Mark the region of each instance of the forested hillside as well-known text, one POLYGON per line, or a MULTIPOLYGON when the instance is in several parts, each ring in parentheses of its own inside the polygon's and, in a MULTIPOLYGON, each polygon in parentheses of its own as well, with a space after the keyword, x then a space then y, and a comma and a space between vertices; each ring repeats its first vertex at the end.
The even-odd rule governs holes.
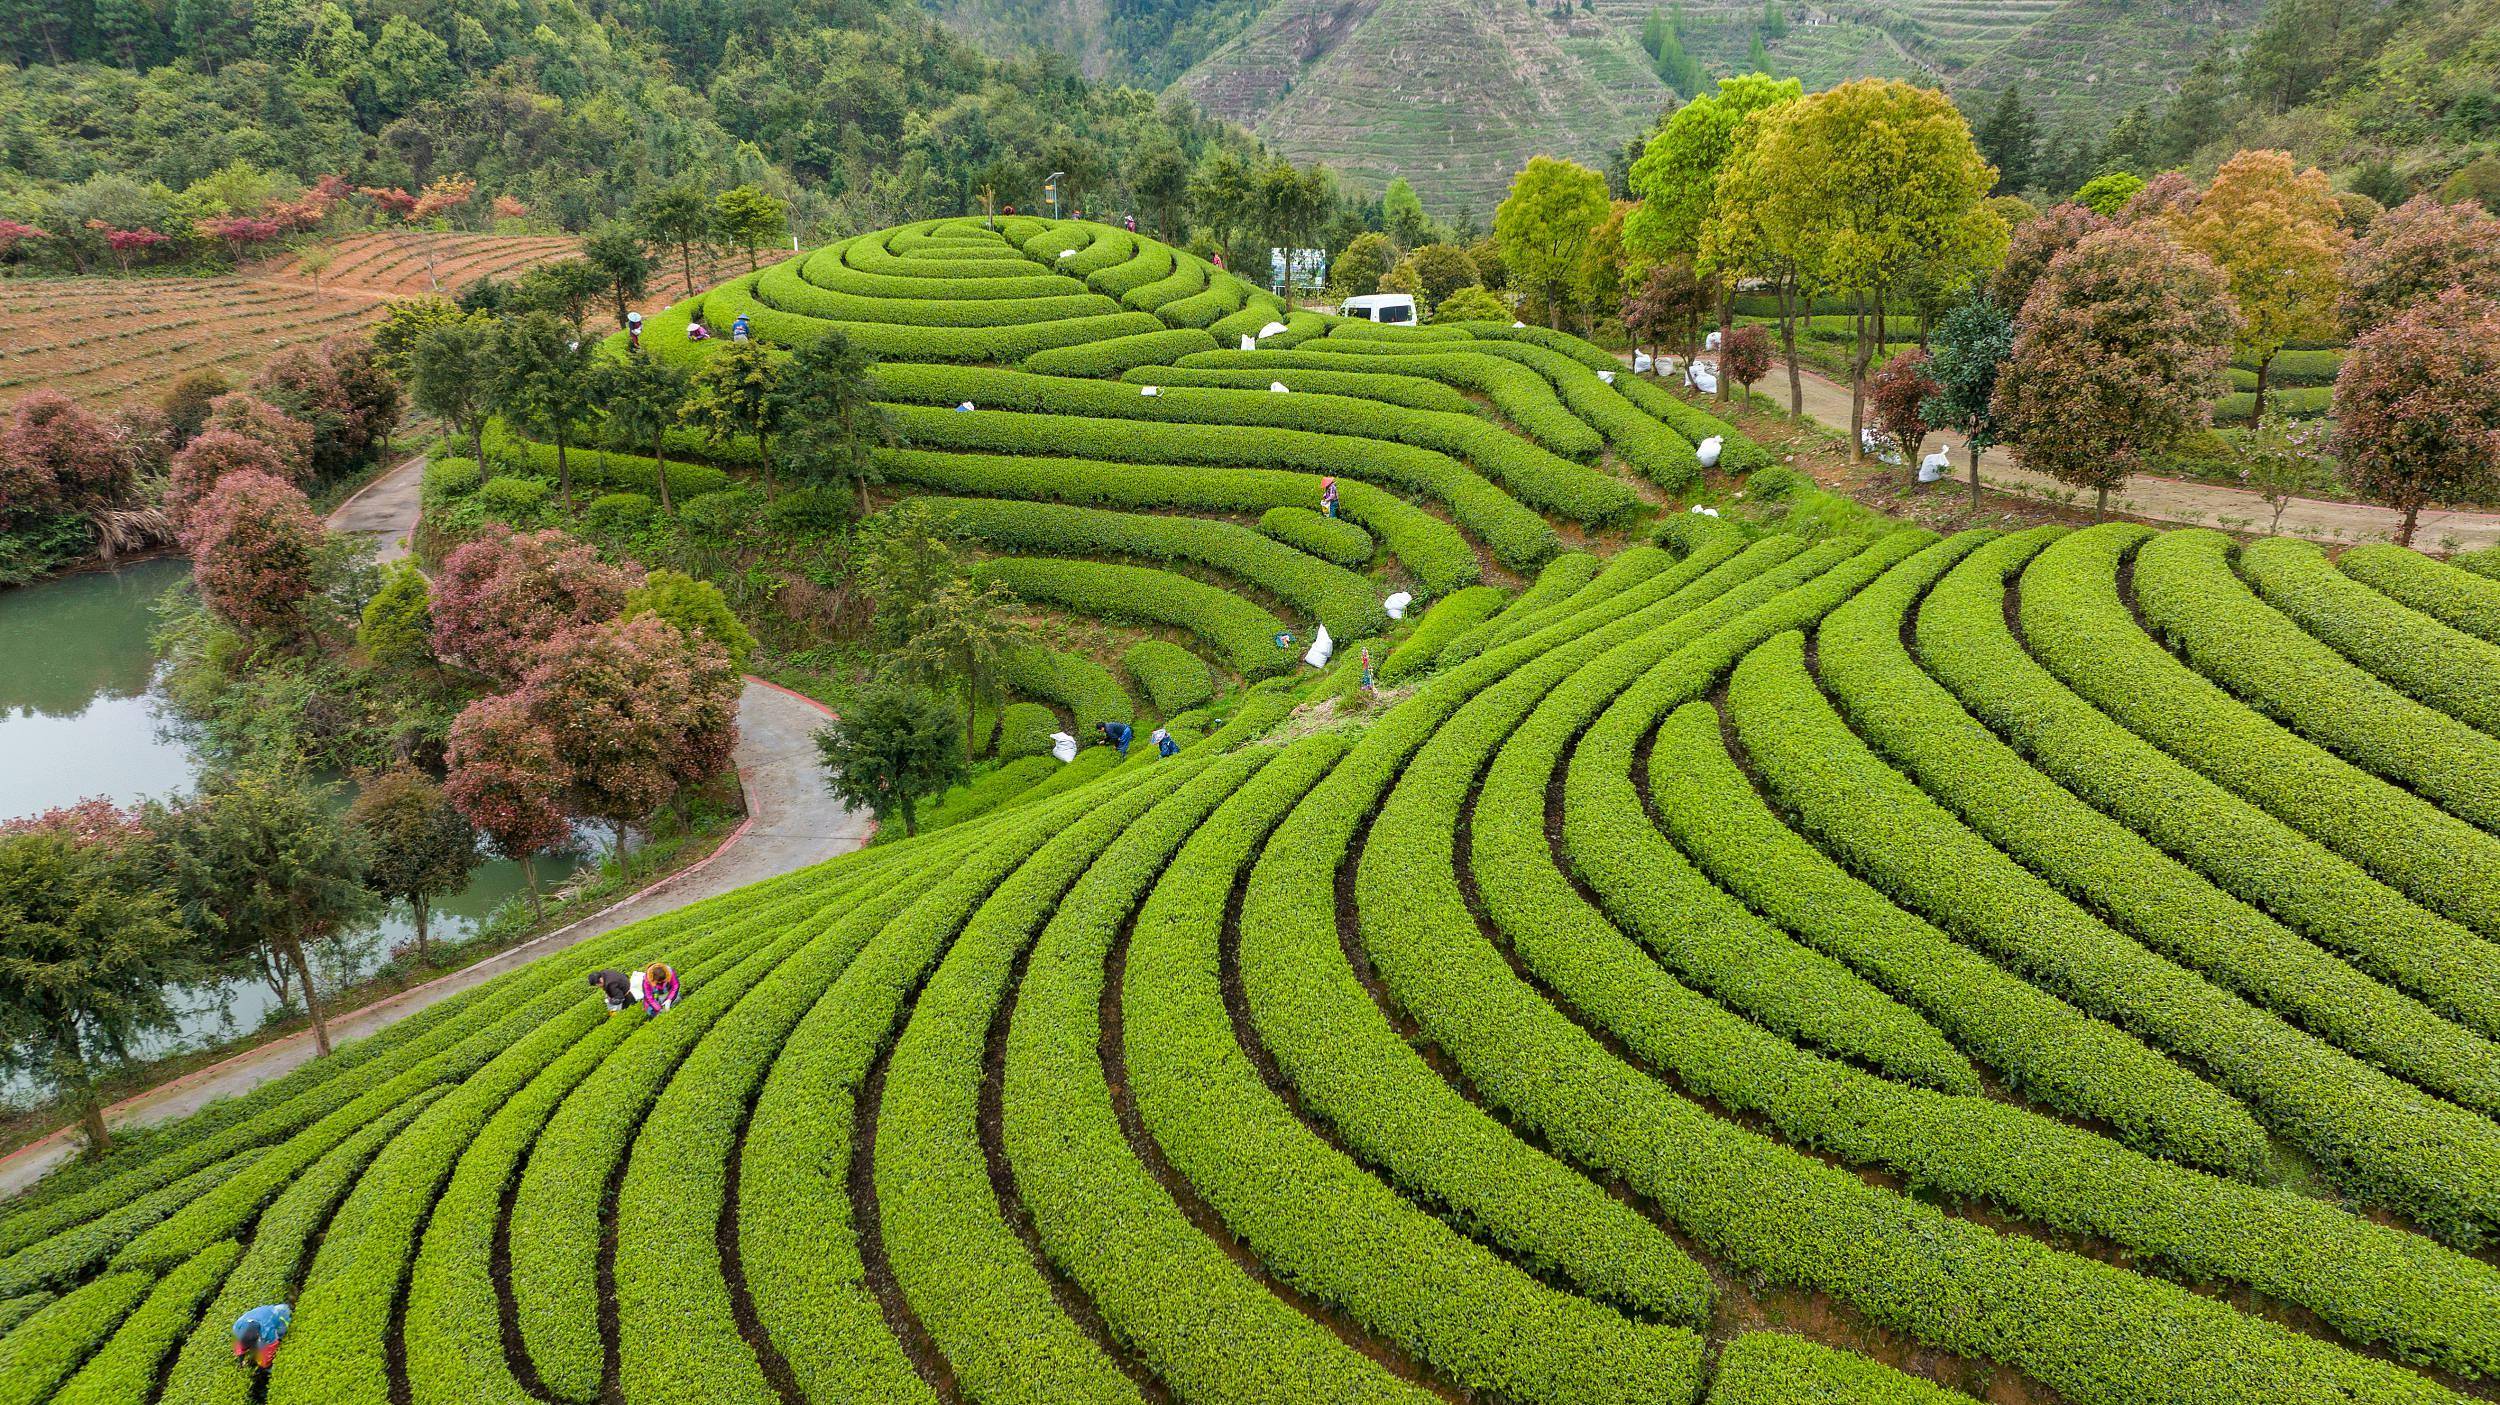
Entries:
POLYGON ((620 212, 640 195, 683 181, 760 184, 795 202, 801 234, 879 224, 908 214, 960 211, 987 182, 1008 202, 1036 195, 1043 174, 1096 161, 1090 154, 1174 148, 1191 161, 1212 144, 1248 145, 1191 112, 1137 91, 1092 86, 1054 54, 1016 62, 989 59, 909 5, 875 0, 747 0, 729 7, 675 0, 581 6, 566 0, 418 0, 4 0, 0 15, 0 80, 0 215, 76 231, 92 218, 118 228, 155 227, 219 209, 215 192, 184 200, 173 195, 238 162, 298 184, 336 173, 355 185, 414 189, 456 172, 477 180, 479 201, 503 196, 531 219, 577 230, 620 212))

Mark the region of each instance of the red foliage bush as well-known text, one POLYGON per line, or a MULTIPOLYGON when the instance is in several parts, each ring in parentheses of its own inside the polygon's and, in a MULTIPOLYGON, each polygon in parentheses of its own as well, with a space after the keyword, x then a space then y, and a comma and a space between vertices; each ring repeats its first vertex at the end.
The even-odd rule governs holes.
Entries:
POLYGON ((736 738, 736 713, 742 682, 719 646, 701 635, 692 639, 655 614, 574 629, 548 642, 515 697, 551 738, 571 777, 572 809, 619 827, 644 820, 685 786, 701 781, 728 765, 736 738))
POLYGON ((607 565, 586 545, 553 529, 523 535, 497 525, 453 551, 435 580, 432 598, 436 654, 510 683, 526 673, 549 640, 566 631, 615 617, 641 573, 607 565))
POLYGON ((2419 305, 2355 340, 2339 373, 2334 396, 2338 455, 2352 484, 2405 514, 2398 541, 2410 545, 2420 508, 2432 502, 2483 499, 2500 492, 2500 304, 2453 286, 2433 301, 2419 305))
POLYGON ((211 428, 196 436, 171 460, 164 505, 178 527, 187 522, 193 508, 204 500, 221 480, 232 474, 249 471, 283 481, 287 476, 283 463, 266 443, 229 429, 211 428))
POLYGON ((2036 219, 2025 222, 2012 232, 2005 261, 1990 280, 1989 291, 2005 307, 2020 310, 2032 287, 2058 256, 2089 235, 2111 226, 2111 222, 2084 205, 2070 202, 2052 207, 2036 219))
POLYGON ((252 393, 237 390, 212 399, 204 431, 224 429, 261 443, 269 449, 283 469, 281 476, 299 484, 309 480, 312 462, 313 429, 270 402, 252 393))
POLYGON ((64 509, 81 511, 118 501, 128 490, 132 478, 115 451, 115 438, 102 421, 57 390, 36 390, 17 403, 0 435, 0 514, 64 509))
POLYGON ((1868 391, 1869 409, 1879 429, 1902 454, 1904 466, 1913 468, 1930 428, 1922 412, 1922 403, 1942 389, 1927 371, 1929 353, 1913 348, 1895 354, 1871 379, 1868 391))
POLYGON ((226 476, 190 511, 181 541, 192 557, 195 583, 204 603, 215 615, 241 629, 255 633, 292 627, 297 620, 302 602, 313 593, 323 529, 300 490, 264 472, 243 470, 226 476))
POLYGON ((550 737, 515 696, 490 696, 471 703, 455 719, 448 733, 444 792, 454 807, 505 857, 528 863, 532 856, 560 844, 571 832, 562 798, 571 778, 550 737))
POLYGON ((2500 297, 2500 219, 2469 202, 2447 204, 2425 193, 2380 216, 2344 254, 2345 291, 2339 311, 2357 334, 2459 285, 2487 297, 2500 297))

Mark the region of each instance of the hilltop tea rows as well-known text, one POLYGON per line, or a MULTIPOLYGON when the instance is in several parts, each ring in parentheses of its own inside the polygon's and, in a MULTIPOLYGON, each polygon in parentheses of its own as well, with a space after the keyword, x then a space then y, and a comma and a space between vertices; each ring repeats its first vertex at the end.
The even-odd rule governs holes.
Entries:
POLYGON ((762 491, 763 438, 658 430, 668 460, 496 421, 474 426, 486 461, 433 465, 430 517, 703 524, 831 492, 943 522, 1025 609, 1123 649, 1026 648, 982 739, 1003 758, 917 833, 555 954, 0 1206, 0 1402, 1191 1401, 2422 1403, 2492 1398, 2500 1341, 2500 582, 2393 546, 2347 552, 2125 525, 1936 536, 1828 500, 1709 414, 1573 337, 1500 322, 1393 331, 1293 309, 1189 254, 1097 224, 948 220, 862 235, 735 280, 652 318, 617 365, 792 366, 841 337, 898 435, 848 482, 762 491), (658 1018, 607 1017, 586 973, 658 959, 684 975, 686 999, 658 1018), (272 1300, 295 1311, 265 1388, 233 1366, 224 1324, 272 1300), (1161 718, 1180 746, 1051 758, 1047 730, 1161 718), (1341 642, 1324 675, 1299 661, 1315 625, 1341 642), (1381 692, 1346 673, 1368 643, 1381 692))

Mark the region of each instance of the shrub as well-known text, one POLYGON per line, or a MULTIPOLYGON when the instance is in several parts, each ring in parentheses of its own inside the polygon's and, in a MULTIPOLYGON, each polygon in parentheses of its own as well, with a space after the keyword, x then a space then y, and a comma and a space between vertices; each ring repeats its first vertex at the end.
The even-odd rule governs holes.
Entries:
POLYGON ((1149 332, 1113 337, 1080 345, 1043 349, 1022 359, 1023 369, 1039 374, 1090 377, 1114 377, 1135 367, 1162 364, 1194 352, 1211 350, 1216 343, 1206 332, 1192 328, 1149 332))
POLYGON ((1510 601, 1508 593, 1490 586, 1472 586, 1433 603, 1412 634, 1384 659, 1378 671, 1379 682, 1392 683, 1431 667, 1451 640, 1485 621, 1510 601))
POLYGON ((1000 713, 997 754, 1002 759, 1011 760, 1023 757, 1047 754, 1052 746, 1051 734, 1058 729, 1056 716, 1046 707, 1030 702, 1009 703, 1000 713))
MULTIPOLYGON (((1330 518, 1308 507, 1280 506, 1268 509, 1259 519, 1259 532, 1309 554, 1352 570, 1368 563, 1376 551, 1369 533, 1346 517, 1330 518)), ((1340 511, 1344 511, 1341 486, 1340 511)))
POLYGON ((1281 621, 1240 596, 1168 571, 1087 561, 1038 558, 993 558, 976 568, 979 579, 1004 585, 1026 600, 1118 622, 1168 625, 1194 632, 1221 652, 1229 666, 1246 677, 1263 677, 1286 669, 1294 656, 1274 646, 1274 635, 1286 632, 1281 621))
POLYGON ((426 506, 446 505, 475 491, 483 482, 482 470, 475 461, 464 457, 430 458, 422 472, 422 493, 426 506))
POLYGON ((1132 645, 1122 657, 1123 666, 1158 711, 1167 718, 1211 700, 1214 684, 1208 666, 1193 653, 1165 641, 1148 639, 1132 645))
POLYGON ((583 524, 594 534, 612 539, 629 535, 648 525, 657 514, 657 505, 649 496, 639 493, 620 492, 603 494, 591 500, 583 509, 583 524))
POLYGON ((511 475, 500 475, 487 480, 468 500, 474 509, 487 518, 517 528, 534 528, 545 519, 554 490, 553 484, 544 479, 511 475))

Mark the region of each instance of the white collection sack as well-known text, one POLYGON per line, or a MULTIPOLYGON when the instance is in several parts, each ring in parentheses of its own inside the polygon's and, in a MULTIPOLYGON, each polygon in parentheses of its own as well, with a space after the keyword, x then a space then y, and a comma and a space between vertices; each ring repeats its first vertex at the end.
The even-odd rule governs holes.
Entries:
POLYGON ((1687 368, 1686 381, 1695 389, 1706 394, 1715 394, 1717 389, 1717 381, 1715 373, 1710 369, 1697 364, 1687 368))
POLYGON ((1290 388, 1282 382, 1278 381, 1272 381, 1269 388, 1272 393, 1289 393, 1290 388))
POLYGON ((1241 338, 1240 351, 1252 351, 1257 349, 1257 338, 1245 333, 1241 338))
POLYGON ((1615 372, 1608 370, 1598 372, 1599 378, 1607 384, 1612 385, 1615 380, 1615 372))
POLYGON ((1077 742, 1073 736, 1064 732, 1055 732, 1051 734, 1052 740, 1052 755, 1062 763, 1072 762, 1077 754, 1077 742))
POLYGON ((1327 629, 1322 625, 1317 631, 1316 638, 1304 657, 1305 662, 1315 668, 1322 668, 1326 666, 1333 654, 1334 646, 1333 641, 1327 629))
POLYGON ((1384 608, 1389 617, 1394 620, 1403 620, 1406 611, 1413 601, 1413 596, 1408 592, 1400 591, 1387 597, 1384 602, 1384 608))
POLYGON ((1141 387, 1140 394, 1146 397, 1158 397, 1160 387, 1153 385, 1146 385, 1141 387))
POLYGON ((1952 472, 1950 457, 1948 452, 1940 450, 1924 457, 1920 463, 1917 480, 1921 483, 1930 483, 1949 478, 1952 472))
POLYGON ((1707 335, 1704 344, 1704 349, 1710 351, 1716 351, 1720 349, 1721 338, 1719 333, 1714 330, 1707 335))
POLYGON ((1718 466, 1723 449, 1723 442, 1720 436, 1709 436, 1696 446, 1696 456, 1699 463, 1705 468, 1718 466))
POLYGON ((1657 364, 1655 360, 1649 353, 1636 351, 1633 356, 1632 367, 1635 374, 1645 374, 1654 372, 1657 364))
POLYGON ((1262 327, 1256 335, 1257 339, 1264 339, 1284 332, 1288 329, 1286 324, 1282 322, 1270 322, 1262 327))

